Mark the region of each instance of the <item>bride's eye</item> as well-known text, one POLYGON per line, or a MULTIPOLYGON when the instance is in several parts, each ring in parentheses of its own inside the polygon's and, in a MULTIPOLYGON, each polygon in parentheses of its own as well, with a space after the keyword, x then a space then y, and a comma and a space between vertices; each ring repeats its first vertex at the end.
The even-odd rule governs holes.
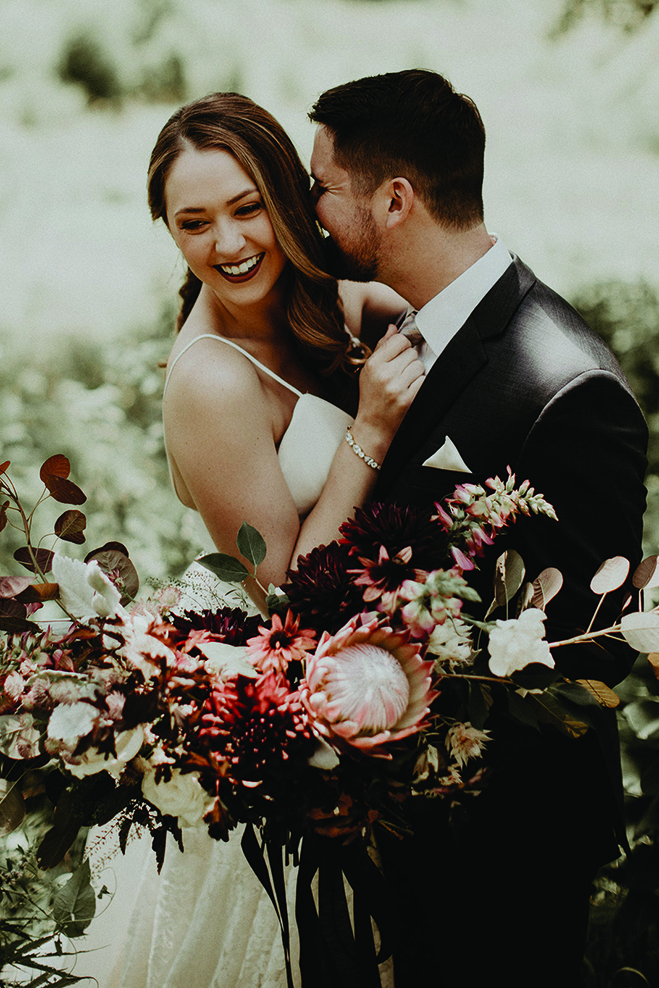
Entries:
POLYGON ((239 207, 236 211, 236 216, 249 217, 255 215, 263 208, 262 203, 258 201, 254 201, 239 207))
POLYGON ((190 232, 194 232, 200 229, 206 225, 207 220, 197 219, 192 219, 188 220, 185 220, 180 223, 180 229, 190 232))

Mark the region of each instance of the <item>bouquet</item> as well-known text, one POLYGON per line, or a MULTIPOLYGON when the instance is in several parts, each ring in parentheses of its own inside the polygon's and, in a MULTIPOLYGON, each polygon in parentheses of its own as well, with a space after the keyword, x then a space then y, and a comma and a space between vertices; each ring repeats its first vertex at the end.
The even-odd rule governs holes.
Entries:
MULTIPOLYGON (((545 608, 562 584, 560 572, 550 569, 527 581, 522 559, 511 550, 496 561, 493 602, 480 619, 469 613, 480 601, 468 578, 484 548, 521 515, 555 516, 552 506, 526 482, 516 486, 515 476, 459 486, 448 500, 424 509, 375 504, 359 510, 342 526, 340 539, 301 558, 282 588, 267 588, 268 615, 250 616, 238 608, 181 612, 174 586, 137 601, 138 578, 125 546, 111 541, 79 561, 33 540, 33 516, 23 506, 4 464, 0 465, 0 531, 9 523, 23 531, 26 544, 13 555, 32 575, 0 577, 0 775, 0 820, 6 834, 31 817, 36 793, 55 807, 50 826, 39 838, 32 865, 43 872, 62 865, 82 828, 115 820, 124 849, 133 825, 147 827, 160 865, 168 832, 184 849, 186 827, 205 825, 212 838, 226 840, 237 824, 244 824, 243 850, 278 909, 291 982, 282 852, 301 860, 298 897, 305 905, 299 916, 316 914, 309 890, 312 875, 327 859, 357 887, 371 889, 369 912, 379 922, 377 870, 366 850, 369 836, 380 825, 405 837, 407 800, 440 798, 456 809, 477 794, 487 778, 488 717, 496 692, 506 692, 510 715, 526 724, 543 722, 576 736, 590 728, 589 707, 616 705, 617 695, 601 682, 565 680, 556 669, 552 650, 565 644, 621 635, 640 652, 659 650, 659 613, 628 608, 615 625, 594 631, 594 624, 572 640, 549 644, 544 637, 545 608), (57 600, 66 616, 63 628, 35 620, 46 600, 57 600)), ((82 934, 94 911, 87 861, 55 895, 53 936, 82 934)), ((236 558, 215 552, 199 560, 222 579, 239 582, 256 573, 268 549, 257 531, 244 522, 236 544, 253 574, 236 558)), ((45 498, 80 506, 85 496, 69 479, 69 462, 60 454, 47 460, 41 470, 45 498)), ((46 970, 20 921, 6 920, 2 930, 4 958, 46 970)), ((630 563, 617 557, 602 564, 590 587, 600 599, 627 581, 630 563)), ((55 539, 83 544, 85 515, 74 506, 55 521, 55 539)), ((657 556, 641 563, 632 579, 635 589, 656 585, 657 556)))

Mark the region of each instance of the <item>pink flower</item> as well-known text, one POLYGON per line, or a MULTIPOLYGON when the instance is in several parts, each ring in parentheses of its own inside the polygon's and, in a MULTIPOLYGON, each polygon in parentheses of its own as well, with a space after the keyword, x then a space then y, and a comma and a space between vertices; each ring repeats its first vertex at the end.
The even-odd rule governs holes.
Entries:
POLYGON ((395 633, 388 627, 379 625, 376 619, 359 625, 360 617, 353 617, 334 637, 324 632, 314 655, 309 659, 305 678, 300 685, 300 693, 315 732, 340 747, 348 745, 373 755, 391 758, 384 746, 414 733, 422 727, 429 713, 430 704, 437 694, 432 690, 430 675, 433 663, 422 661, 419 655, 419 645, 410 643, 406 633, 395 633))
POLYGON ((279 616, 274 614, 270 622, 271 627, 260 626, 258 636, 248 639, 246 657, 262 674, 270 671, 285 672, 290 662, 304 660, 309 650, 315 647, 316 641, 313 629, 299 629, 300 617, 295 617, 289 609, 283 625, 279 616))

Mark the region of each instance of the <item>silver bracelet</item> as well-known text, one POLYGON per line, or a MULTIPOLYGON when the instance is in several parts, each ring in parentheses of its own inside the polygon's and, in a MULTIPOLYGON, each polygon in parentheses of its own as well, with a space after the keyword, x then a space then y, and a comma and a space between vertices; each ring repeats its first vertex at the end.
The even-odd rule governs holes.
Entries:
POLYGON ((368 466, 375 470, 381 470, 381 465, 363 451, 363 450, 354 439, 351 432, 351 428, 349 425, 346 430, 345 440, 356 455, 362 459, 368 466))

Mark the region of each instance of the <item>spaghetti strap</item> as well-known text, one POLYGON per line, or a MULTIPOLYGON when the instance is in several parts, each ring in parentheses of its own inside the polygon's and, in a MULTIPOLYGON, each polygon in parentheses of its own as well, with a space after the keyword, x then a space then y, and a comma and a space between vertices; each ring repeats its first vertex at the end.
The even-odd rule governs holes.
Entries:
POLYGON ((268 376, 301 398, 303 393, 280 377, 237 344, 232 341, 220 336, 213 334, 201 334, 192 340, 177 354, 172 363, 167 374, 163 391, 163 395, 175 366, 178 361, 194 343, 201 339, 212 339, 225 344, 233 348, 248 358, 251 362, 268 376))

